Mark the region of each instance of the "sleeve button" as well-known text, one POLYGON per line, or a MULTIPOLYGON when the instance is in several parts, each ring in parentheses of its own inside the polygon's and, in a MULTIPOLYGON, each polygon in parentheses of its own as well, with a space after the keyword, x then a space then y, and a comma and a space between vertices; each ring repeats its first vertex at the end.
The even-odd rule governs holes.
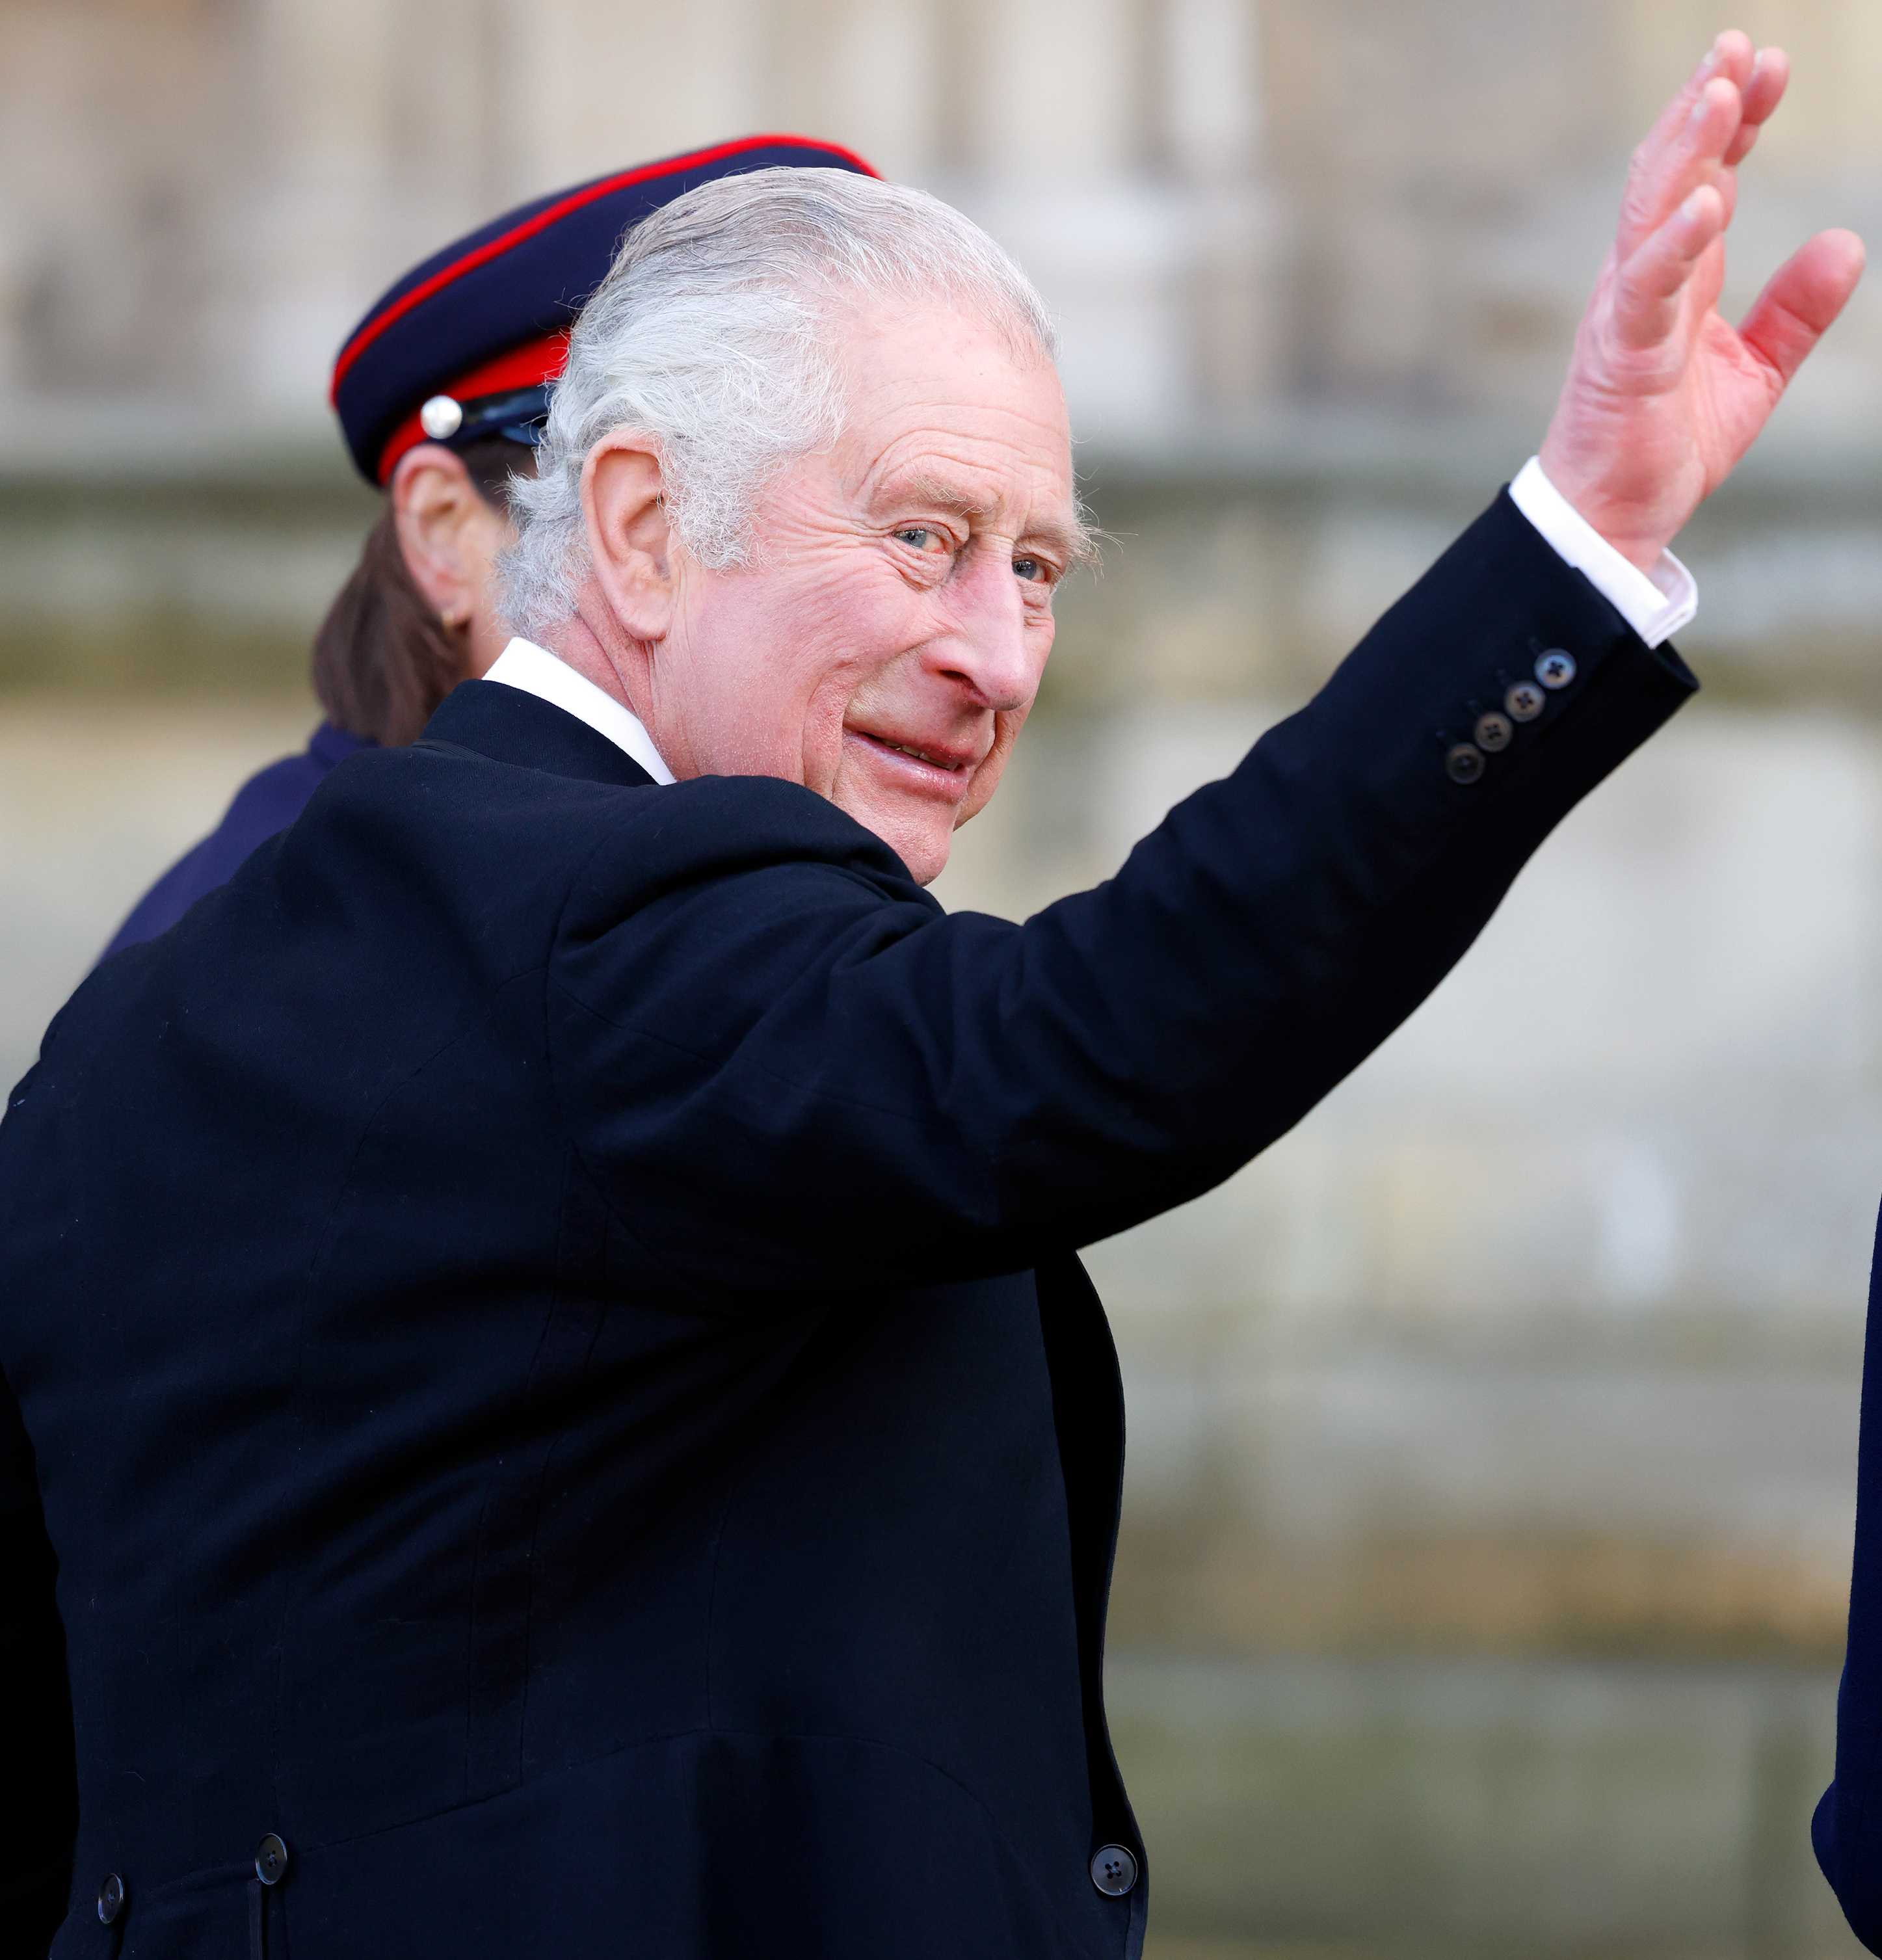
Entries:
POLYGON ((1567 687, 1576 678, 1577 664, 1571 654, 1559 648, 1546 651, 1536 660, 1534 670, 1536 679, 1544 688, 1553 691, 1567 687))
POLYGON ((1452 781, 1462 784, 1474 784, 1482 776, 1486 765, 1483 752, 1473 743, 1462 743, 1452 746, 1445 756, 1445 770, 1452 781))
POLYGON ((1476 722, 1473 733, 1476 745, 1487 753, 1498 752, 1508 746, 1513 737, 1513 730, 1511 721, 1501 713, 1490 711, 1482 715, 1476 722))
POLYGON ((1533 682, 1519 682, 1510 687, 1505 698, 1505 708, 1511 721, 1524 724, 1540 716, 1546 701, 1542 689, 1533 682))

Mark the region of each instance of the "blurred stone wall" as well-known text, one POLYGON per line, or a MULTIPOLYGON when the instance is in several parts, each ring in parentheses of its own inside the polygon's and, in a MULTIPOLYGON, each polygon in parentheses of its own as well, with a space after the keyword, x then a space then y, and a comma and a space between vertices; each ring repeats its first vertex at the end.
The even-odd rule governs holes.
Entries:
MULTIPOLYGON (((969 0, 946 11, 841 0, 4 0, 0 15, 0 399, 52 403, 103 395, 206 407, 215 420, 317 426, 326 364, 344 332, 377 289, 447 237, 543 188, 735 132, 779 126, 824 132, 974 208, 1017 251, 1065 316, 1069 383, 1088 441, 1177 451, 1282 404, 1513 412, 1529 427, 1546 406, 1610 221, 1618 164, 1715 24, 1695 0, 969 0)), ((1792 100, 1762 147, 1742 221, 1741 289, 1751 291, 1791 233, 1872 211, 1882 151, 1882 18, 1867 0, 1755 0, 1741 23, 1792 48, 1798 75, 1792 100)), ((1820 367, 1819 432, 1872 433, 1882 400, 1882 305, 1867 298, 1820 367)))

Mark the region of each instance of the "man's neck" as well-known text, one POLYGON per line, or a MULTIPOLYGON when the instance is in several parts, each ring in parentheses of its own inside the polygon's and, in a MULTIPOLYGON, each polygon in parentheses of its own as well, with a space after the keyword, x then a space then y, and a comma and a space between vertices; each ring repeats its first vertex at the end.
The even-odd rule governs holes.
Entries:
POLYGON ((640 720, 640 710, 629 693, 618 669, 586 622, 576 612, 536 643, 640 720))

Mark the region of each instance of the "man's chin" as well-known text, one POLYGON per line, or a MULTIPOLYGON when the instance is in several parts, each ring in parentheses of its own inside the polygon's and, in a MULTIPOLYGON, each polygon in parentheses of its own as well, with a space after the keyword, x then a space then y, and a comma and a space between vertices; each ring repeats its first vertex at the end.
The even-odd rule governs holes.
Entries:
POLYGON ((834 800, 853 818, 895 851, 917 883, 926 886, 941 873, 947 864, 956 819, 953 812, 925 802, 917 809, 852 805, 839 794, 834 800))
POLYGON ((941 830, 925 827, 917 830, 905 826, 899 832, 877 829, 876 833, 897 853, 916 883, 925 887, 941 873, 948 863, 951 846, 951 827, 941 830))

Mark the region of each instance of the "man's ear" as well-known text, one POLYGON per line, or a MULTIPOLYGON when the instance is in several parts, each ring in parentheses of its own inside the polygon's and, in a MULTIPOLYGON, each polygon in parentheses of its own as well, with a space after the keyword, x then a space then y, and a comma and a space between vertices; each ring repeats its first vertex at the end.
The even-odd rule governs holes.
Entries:
POLYGON ((676 596, 673 559, 674 542, 664 501, 664 483, 659 450, 652 439, 632 430, 618 430, 603 438, 590 453, 583 469, 582 496, 594 581, 623 641, 645 644, 665 638, 671 624, 676 596))
POLYGON ((396 533, 406 568, 421 593, 447 626, 461 626, 468 622, 482 597, 489 556, 480 532, 488 529, 492 514, 458 455, 440 445, 423 443, 402 457, 388 488, 396 533))

